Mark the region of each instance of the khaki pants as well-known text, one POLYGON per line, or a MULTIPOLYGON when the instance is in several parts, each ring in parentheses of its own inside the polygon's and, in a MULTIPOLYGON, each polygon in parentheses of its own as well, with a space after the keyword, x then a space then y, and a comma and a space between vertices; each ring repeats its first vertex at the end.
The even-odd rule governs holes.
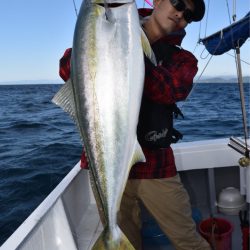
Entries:
POLYGON ((128 181, 122 200, 119 213, 118 214, 118 223, 123 231, 135 248, 137 250, 142 250, 141 233, 141 228, 140 209, 139 202, 142 201, 144 205, 157 222, 162 230, 167 236, 172 243, 176 250, 206 250, 211 249, 207 242, 196 232, 196 226, 192 218, 189 197, 180 180, 179 175, 165 179, 133 179, 128 181))

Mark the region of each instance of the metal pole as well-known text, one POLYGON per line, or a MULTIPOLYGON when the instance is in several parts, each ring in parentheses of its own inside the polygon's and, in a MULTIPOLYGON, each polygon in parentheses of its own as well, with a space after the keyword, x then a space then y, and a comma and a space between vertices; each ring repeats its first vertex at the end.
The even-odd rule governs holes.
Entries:
POLYGON ((236 47, 236 59, 238 75, 238 82, 239 86, 240 94, 241 103, 242 115, 244 130, 244 134, 246 149, 248 148, 247 141, 249 134, 248 136, 247 123, 247 119, 245 105, 244 94, 244 90, 242 74, 241 64, 240 55, 240 48, 238 47, 236 47))

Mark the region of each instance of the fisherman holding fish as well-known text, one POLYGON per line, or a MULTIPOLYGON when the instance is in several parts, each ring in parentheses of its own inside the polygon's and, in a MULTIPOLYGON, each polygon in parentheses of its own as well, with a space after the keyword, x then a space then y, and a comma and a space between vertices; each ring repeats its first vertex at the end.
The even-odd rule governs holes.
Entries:
MULTIPOLYGON (((118 224, 136 250, 143 250, 141 236, 140 202, 142 202, 172 243, 176 250, 204 250, 211 249, 208 244, 196 231, 196 226, 192 218, 189 197, 182 184, 176 169, 173 152, 170 145, 182 138, 182 134, 173 127, 173 118, 182 114, 176 105, 176 102, 184 100, 188 95, 192 87, 194 77, 198 70, 196 58, 189 52, 179 47, 185 34, 184 28, 193 21, 198 22, 204 17, 205 7, 203 0, 154 0, 154 9, 139 9, 141 25, 152 47, 157 63, 156 65, 145 56, 145 76, 144 87, 137 129, 137 137, 147 161, 134 164, 131 169, 118 214, 118 224)), ((60 75, 66 82, 69 78, 70 72, 70 65, 71 49, 67 49, 60 63, 60 75)), ((88 162, 84 152, 81 159, 81 167, 88 168, 88 162)))

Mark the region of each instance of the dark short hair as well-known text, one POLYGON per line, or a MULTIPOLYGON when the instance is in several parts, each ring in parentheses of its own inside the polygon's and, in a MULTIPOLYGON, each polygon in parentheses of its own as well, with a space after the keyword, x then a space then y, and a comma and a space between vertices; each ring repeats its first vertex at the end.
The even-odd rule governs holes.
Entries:
POLYGON ((203 17, 205 13, 205 4, 203 0, 192 0, 194 4, 194 8, 193 19, 194 22, 200 21, 203 17))

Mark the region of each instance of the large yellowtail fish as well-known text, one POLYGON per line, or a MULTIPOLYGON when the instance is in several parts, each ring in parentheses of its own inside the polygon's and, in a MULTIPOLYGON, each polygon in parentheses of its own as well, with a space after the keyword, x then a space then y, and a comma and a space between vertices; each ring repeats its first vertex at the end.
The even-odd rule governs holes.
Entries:
POLYGON ((89 161, 90 174, 93 180, 92 185, 99 208, 104 218, 104 230, 98 239, 93 248, 97 250, 106 249, 112 250, 127 249, 134 249, 117 224, 117 214, 130 169, 134 163, 145 160, 140 146, 137 140, 136 131, 144 80, 144 72, 143 47, 147 54, 151 56, 150 46, 140 27, 138 14, 135 2, 131 0, 122 0, 115 4, 112 0, 106 2, 85 0, 82 4, 75 28, 71 61, 71 77, 54 97, 53 102, 60 106, 72 116, 78 126, 89 161))

